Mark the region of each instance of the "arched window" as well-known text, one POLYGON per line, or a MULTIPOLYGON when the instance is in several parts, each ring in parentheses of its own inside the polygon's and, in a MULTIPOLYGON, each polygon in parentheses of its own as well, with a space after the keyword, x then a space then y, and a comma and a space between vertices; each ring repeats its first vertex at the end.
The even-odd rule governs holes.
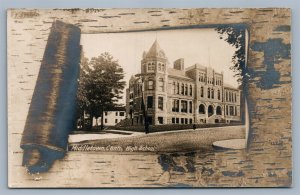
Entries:
POLYGON ((221 99, 220 90, 218 90, 218 100, 220 100, 221 99))
POLYGON ((164 82, 163 78, 159 78, 158 83, 158 87, 159 91, 164 91, 164 82))
POLYGON ((149 80, 148 83, 148 88, 149 90, 153 90, 154 88, 154 81, 153 80, 149 80))
POLYGON ((205 106, 202 104, 200 104, 199 107, 199 114, 205 114, 205 106))
POLYGON ((191 97, 193 93, 192 90, 192 85, 190 85, 190 89, 189 93, 190 91, 190 95, 191 97))
POLYGON ((217 116, 218 115, 222 115, 222 110, 220 106, 217 106, 216 111, 217 116))
POLYGON ((210 88, 208 88, 207 93, 207 97, 210 98, 210 88))
POLYGON ((212 116, 213 114, 213 107, 214 106, 210 105, 208 107, 208 117, 212 116))

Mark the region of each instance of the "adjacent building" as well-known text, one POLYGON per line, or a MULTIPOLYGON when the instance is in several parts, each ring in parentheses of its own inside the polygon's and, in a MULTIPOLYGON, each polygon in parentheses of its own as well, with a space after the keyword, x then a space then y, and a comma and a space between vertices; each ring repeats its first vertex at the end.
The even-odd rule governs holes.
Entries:
POLYGON ((169 69, 169 63, 164 51, 160 47, 157 41, 155 41, 148 52, 144 52, 141 62, 141 73, 131 77, 129 81, 129 87, 126 91, 126 108, 127 118, 131 120, 132 124, 144 124, 145 118, 151 125, 168 124, 180 124, 203 123, 227 123, 240 121, 241 94, 240 90, 224 83, 223 73, 218 72, 211 68, 198 64, 192 65, 185 69, 184 59, 180 58, 173 63, 173 67, 169 69))
MULTIPOLYGON (((114 107, 116 108, 104 112, 103 125, 106 126, 114 126, 116 125, 126 118, 126 114, 125 109, 124 107, 114 107)), ((101 117, 100 117, 97 119, 93 118, 93 126, 99 126, 101 123, 101 117)))

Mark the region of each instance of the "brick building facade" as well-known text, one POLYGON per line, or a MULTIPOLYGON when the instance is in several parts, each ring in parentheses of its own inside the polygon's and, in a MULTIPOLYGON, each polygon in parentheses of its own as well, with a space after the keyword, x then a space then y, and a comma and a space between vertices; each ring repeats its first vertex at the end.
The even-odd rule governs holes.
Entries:
POLYGON ((214 69, 197 64, 191 66, 185 69, 184 64, 184 59, 180 58, 173 63, 173 68, 169 68, 167 57, 164 52, 160 47, 157 41, 155 41, 148 52, 144 52, 141 64, 141 73, 133 76, 129 81, 129 87, 126 91, 126 110, 128 119, 132 119, 132 124, 144 124, 146 118, 149 123, 154 125, 163 124, 180 124, 203 123, 228 123, 241 120, 241 94, 240 90, 224 83, 223 73, 217 73, 214 69))

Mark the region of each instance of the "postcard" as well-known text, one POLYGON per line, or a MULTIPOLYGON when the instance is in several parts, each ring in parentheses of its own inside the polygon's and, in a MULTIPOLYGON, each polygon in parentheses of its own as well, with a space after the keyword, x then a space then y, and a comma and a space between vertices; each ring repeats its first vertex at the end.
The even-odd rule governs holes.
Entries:
POLYGON ((8 104, 8 185, 12 188, 171 188, 184 187, 188 188, 215 187, 290 187, 292 183, 291 84, 291 13, 289 9, 279 8, 237 9, 155 9, 11 9, 7 10, 8 104))

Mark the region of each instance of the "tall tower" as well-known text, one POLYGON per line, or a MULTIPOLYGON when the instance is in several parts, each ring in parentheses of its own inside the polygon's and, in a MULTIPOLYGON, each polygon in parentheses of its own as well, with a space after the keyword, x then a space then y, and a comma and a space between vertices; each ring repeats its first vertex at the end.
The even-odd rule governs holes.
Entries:
POLYGON ((157 40, 155 40, 148 52, 145 52, 144 50, 143 57, 143 58, 141 62, 141 72, 142 74, 149 73, 165 73, 167 68, 166 69, 167 63, 167 58, 164 51, 163 51, 159 45, 157 40))
POLYGON ((141 74, 143 78, 145 91, 144 92, 145 99, 147 110, 147 114, 149 118, 151 124, 156 124, 154 125, 163 124, 167 124, 167 85, 168 81, 167 70, 167 66, 168 60, 164 52, 159 45, 157 40, 155 40, 148 52, 143 52, 143 58, 141 62, 141 74), (151 106, 149 106, 151 100, 151 96, 153 101, 151 106))

